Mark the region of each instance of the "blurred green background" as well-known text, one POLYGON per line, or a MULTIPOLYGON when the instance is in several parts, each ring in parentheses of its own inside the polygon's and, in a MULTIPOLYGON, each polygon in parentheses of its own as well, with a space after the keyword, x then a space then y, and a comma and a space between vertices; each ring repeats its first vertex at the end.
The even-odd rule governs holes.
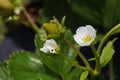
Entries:
POLYGON ((41 23, 45 22, 45 18, 46 20, 46 21, 53 18, 51 17, 54 16, 55 16, 60 19, 64 16, 67 16, 66 21, 66 26, 72 29, 73 30, 74 30, 81 25, 85 25, 89 24, 94 26, 95 27, 97 28, 95 29, 99 29, 101 30, 102 28, 102 33, 105 33, 109 31, 109 30, 120 22, 120 0, 45 0, 45 3, 42 10, 41 17, 40 16, 41 20, 40 19, 41 23))
MULTIPOLYGON (((28 8, 28 13, 30 13, 31 9, 30 8, 35 8, 33 9, 34 13, 32 13, 33 17, 35 15, 37 15, 37 19, 34 21, 36 22, 40 25, 41 25, 45 22, 49 22, 50 18, 51 20, 53 16, 56 16, 59 20, 64 16, 66 16, 66 24, 65 22, 66 27, 70 28, 74 33, 76 29, 76 28, 82 25, 91 25, 95 27, 101 34, 104 34, 109 31, 109 30, 120 22, 120 15, 119 17, 120 11, 120 0, 10 0, 6 0, 6 5, 1 5, 0 7, 1 13, 0 15, 3 16, 7 14, 12 14, 12 12, 10 9, 13 9, 13 5, 15 10, 16 6, 18 8, 20 8, 20 3, 24 4, 27 10, 28 8), (7 8, 5 10, 3 7, 3 6, 7 8), (11 12, 11 13, 5 12, 7 11, 11 12), (8 2, 9 1, 11 2, 11 4, 8 2), (37 10, 35 13, 36 8, 37 10), (5 6, 8 5, 10 6, 5 6), (2 11, 3 9, 3 13, 2 11), (30 9, 30 12, 29 10, 30 9)), ((5 0, 1 0, 0 4, 2 4, 1 2, 5 0)), ((20 20, 17 22, 21 22, 20 20)), ((14 16, 14 13, 13 14, 14 16)))

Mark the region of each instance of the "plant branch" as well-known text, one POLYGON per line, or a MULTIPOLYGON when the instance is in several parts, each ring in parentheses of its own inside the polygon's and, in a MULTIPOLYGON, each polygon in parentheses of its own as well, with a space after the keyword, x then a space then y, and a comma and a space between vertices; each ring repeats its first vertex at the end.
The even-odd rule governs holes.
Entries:
POLYGON ((93 53, 95 57, 97 56, 96 53, 96 49, 94 45, 95 44, 91 44, 90 46, 93 53))
POLYGON ((28 13, 23 5, 21 3, 22 12, 23 10, 24 14, 26 17, 29 23, 31 28, 37 33, 39 32, 40 28, 38 28, 38 27, 32 19, 28 13))
POLYGON ((61 74, 61 76, 62 80, 65 80, 63 74, 61 74))
POLYGON ((69 40, 64 37, 65 38, 63 38, 66 43, 73 49, 76 51, 79 56, 86 66, 88 70, 93 71, 92 67, 90 65, 87 60, 81 52, 72 44, 69 40))
POLYGON ((117 32, 120 28, 120 24, 117 25, 110 30, 103 38, 100 43, 97 50, 97 56, 100 56, 101 50, 105 42, 111 35, 115 34, 115 32, 117 32))
POLYGON ((102 49, 105 42, 110 36, 114 34, 119 30, 120 30, 120 24, 117 25, 110 30, 103 38, 100 43, 97 49, 96 56, 96 64, 95 69, 97 73, 100 73, 101 71, 100 58, 100 54, 102 49))
POLYGON ((114 80, 115 79, 114 72, 113 60, 111 60, 109 64, 109 74, 110 80, 114 80))

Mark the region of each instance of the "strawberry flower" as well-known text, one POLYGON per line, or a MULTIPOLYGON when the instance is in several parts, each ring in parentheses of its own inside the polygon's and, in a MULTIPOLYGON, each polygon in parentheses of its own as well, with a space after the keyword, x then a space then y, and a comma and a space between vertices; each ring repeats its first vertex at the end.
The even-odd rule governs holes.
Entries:
POLYGON ((81 46, 89 46, 90 45, 93 40, 94 42, 94 40, 96 36, 96 30, 90 25, 86 25, 85 27, 83 26, 79 27, 76 31, 76 35, 75 33, 74 36, 73 36, 76 42, 81 46))
POLYGON ((43 47, 44 48, 40 48, 40 51, 44 51, 42 52, 47 53, 49 52, 52 53, 57 53, 56 50, 58 47, 58 46, 55 40, 53 39, 49 39, 48 41, 47 39, 43 47))

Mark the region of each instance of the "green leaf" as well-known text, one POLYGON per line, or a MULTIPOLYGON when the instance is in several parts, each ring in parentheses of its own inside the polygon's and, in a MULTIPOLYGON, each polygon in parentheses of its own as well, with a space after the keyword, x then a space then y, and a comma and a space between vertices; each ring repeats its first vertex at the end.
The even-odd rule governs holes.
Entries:
POLYGON ((22 50, 23 51, 16 52, 11 55, 8 65, 10 72, 14 80, 38 80, 42 79, 44 80, 48 80, 49 77, 49 80, 58 80, 55 76, 51 76, 46 70, 43 64, 39 59, 37 56, 30 52, 22 50))
POLYGON ((5 63, 1 62, 0 63, 0 80, 12 80, 12 78, 10 76, 9 71, 5 63))
POLYGON ((61 25, 64 26, 65 21, 66 17, 67 16, 64 16, 61 21, 61 25))
POLYGON ((105 48, 104 46, 104 50, 103 48, 102 53, 100 57, 100 61, 101 67, 103 67, 111 60, 114 53, 115 52, 113 48, 113 42, 115 41, 109 41, 106 46, 105 48))
MULTIPOLYGON (((45 52, 40 51, 39 49, 43 47, 44 41, 42 40, 41 39, 39 35, 37 35, 35 40, 36 46, 39 51, 40 55, 41 56, 39 56, 41 60, 46 66, 57 74, 59 75, 64 74, 65 75, 70 72, 70 71, 72 67, 72 65, 66 60, 58 54, 56 55, 50 55, 43 53, 45 52)), ((63 54, 71 60, 73 60, 74 61, 76 57, 76 55, 77 55, 71 47, 61 38, 62 39, 57 40, 57 43, 60 47, 61 54, 63 54)), ((64 36, 68 39, 74 44, 75 44, 72 34, 72 33, 70 30, 66 30, 64 36)))
POLYGON ((85 71, 81 74, 80 79, 81 80, 85 80, 87 77, 89 73, 88 71, 85 71))
POLYGON ((89 61, 95 61, 97 59, 94 57, 89 59, 87 60, 89 61))

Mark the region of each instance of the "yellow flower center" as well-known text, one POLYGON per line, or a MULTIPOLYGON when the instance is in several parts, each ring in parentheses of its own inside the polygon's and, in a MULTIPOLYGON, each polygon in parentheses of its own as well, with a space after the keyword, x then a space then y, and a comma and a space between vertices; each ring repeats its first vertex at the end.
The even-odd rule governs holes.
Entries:
POLYGON ((85 43, 86 42, 91 41, 92 38, 90 34, 89 34, 82 39, 85 43))

